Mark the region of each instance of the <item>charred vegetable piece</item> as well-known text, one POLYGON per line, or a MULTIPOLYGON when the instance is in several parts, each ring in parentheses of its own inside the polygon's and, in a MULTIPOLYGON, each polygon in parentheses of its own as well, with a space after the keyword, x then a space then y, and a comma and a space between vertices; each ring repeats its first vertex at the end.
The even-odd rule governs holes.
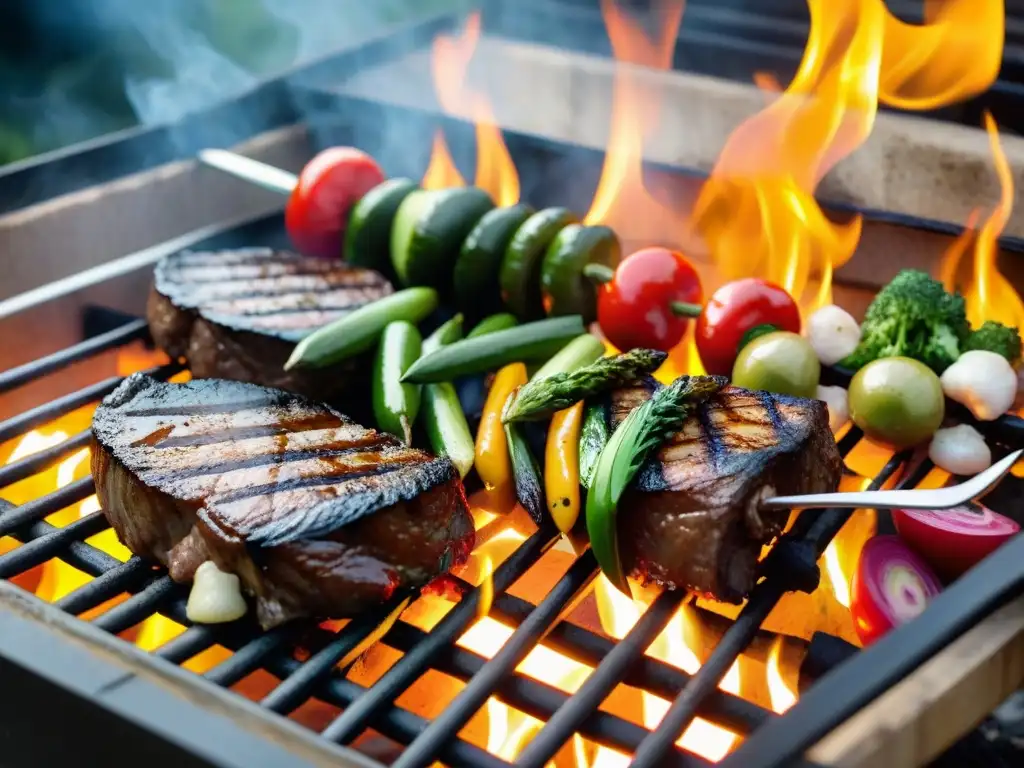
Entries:
POLYGON ((938 574, 948 580, 957 578, 1020 532, 1020 524, 981 505, 971 505, 953 509, 935 510, 894 510, 892 516, 900 537, 913 549, 928 561, 938 574))
POLYGON ((782 287, 758 278, 745 278, 722 285, 710 298, 698 317, 696 329, 696 344, 702 363, 710 374, 727 375, 732 371, 740 351, 754 336, 775 331, 787 331, 798 335, 801 329, 800 313, 795 301, 782 287))
POLYGON ((608 425, 608 410, 606 405, 602 403, 595 403, 587 406, 581 430, 579 445, 579 462, 580 482, 583 487, 589 489, 591 485, 599 456, 610 438, 610 431, 608 425))
POLYGON ((526 203, 511 206, 495 208, 484 214, 465 238, 455 264, 452 280, 456 305, 471 317, 479 317, 501 306, 499 278, 502 263, 506 250, 517 230, 536 211, 526 203))
POLYGON ((926 563, 896 536, 878 536, 869 540, 863 547, 852 587, 851 611, 858 636, 865 645, 872 643, 892 629, 910 621, 924 611, 927 606, 942 590, 941 583, 926 563))
POLYGON ((540 281, 543 307, 549 316, 576 314, 583 316, 585 323, 593 322, 597 316, 597 287, 584 274, 584 267, 590 264, 599 264, 613 269, 621 259, 621 246, 615 233, 608 227, 570 224, 559 232, 548 247, 542 263, 540 281))
POLYGON ((406 445, 412 445, 412 426, 418 414, 420 403, 420 386, 401 383, 401 376, 421 353, 422 339, 418 329, 410 323, 403 321, 395 321, 386 326, 379 345, 373 371, 372 397, 374 414, 379 428, 401 438, 406 445))
POLYGON ((314 368, 327 366, 367 350, 376 343, 388 323, 397 320, 405 320, 411 323, 417 323, 436 309, 438 302, 437 292, 432 289, 420 287, 399 291, 360 308, 319 329, 303 339, 296 347, 284 366, 285 370, 306 367, 314 368))
POLYGON ((653 247, 637 251, 626 257, 614 271, 602 265, 589 264, 585 269, 586 276, 603 283, 598 291, 597 314, 602 333, 618 349, 649 348, 668 352, 678 345, 691 322, 691 318, 699 314, 704 291, 696 269, 681 253, 660 247, 653 247))
POLYGON ((392 226, 399 207, 406 197, 418 189, 418 185, 410 179, 396 178, 383 182, 371 190, 353 206, 345 234, 344 259, 351 264, 374 269, 390 277, 393 273, 390 255, 390 242, 392 226))
POLYGON ((783 331, 775 331, 761 336, 748 343, 740 352, 733 367, 732 380, 735 385, 743 388, 810 398, 815 397, 821 369, 817 355, 807 340, 797 334, 783 331))
POLYGON ((462 340, 426 354, 409 369, 403 380, 412 383, 426 383, 451 380, 459 376, 488 372, 512 362, 528 362, 548 359, 585 330, 579 316, 546 319, 491 333, 483 337, 462 340))
POLYGON ((905 357, 920 361, 939 374, 958 359, 970 331, 963 296, 947 293, 940 282, 923 272, 912 270, 903 270, 877 294, 868 309, 861 327, 861 340, 856 350, 838 364, 842 367, 856 370, 871 362, 882 358, 905 357))
MULTIPOLYGON (((449 381, 428 384, 423 387, 422 404, 424 423, 432 449, 438 455, 449 457, 463 479, 472 467, 475 455, 474 441, 454 385, 449 381)), ((457 315, 435 330, 423 343, 423 352, 427 354, 459 339, 462 333, 463 316, 457 315)))
POLYGON ((506 249, 499 274, 501 297, 508 308, 522 320, 534 320, 544 316, 540 287, 541 263, 546 251, 559 232, 567 225, 578 221, 576 215, 564 208, 548 208, 535 213, 519 227, 506 249))
POLYGON ((343 242, 350 212, 359 200, 385 180, 384 173, 372 157, 354 147, 333 147, 320 152, 304 168, 288 201, 285 212, 285 224, 291 240, 299 250, 313 256, 336 259, 342 254, 343 242))
POLYGON ((646 349, 635 349, 622 354, 597 360, 589 365, 570 372, 553 374, 544 378, 536 377, 520 390, 506 413, 506 418, 511 421, 523 421, 543 419, 577 402, 637 380, 651 373, 661 365, 667 356, 664 352, 646 349))
POLYGON ((848 392, 850 415, 853 421, 869 438, 898 450, 911 447, 928 440, 941 425, 945 411, 945 402, 940 381, 933 371, 922 363, 909 358, 897 357, 873 361, 857 372, 853 378, 848 392))
POLYGON ((566 409, 554 413, 548 432, 544 467, 545 495, 551 516, 559 530, 564 533, 570 533, 578 519, 580 508, 579 438, 585 403, 581 401, 566 409))
POLYGON ((519 324, 514 315, 507 313, 498 313, 485 318, 472 328, 466 338, 469 339, 495 332, 512 328, 519 324))
POLYGON ((527 377, 525 366, 521 363, 511 363, 498 371, 488 393, 477 434, 475 446, 475 461, 477 472, 497 508, 502 511, 510 510, 515 503, 516 490, 508 443, 501 417, 506 402, 516 388, 526 383, 527 377))
POLYGON ((519 425, 505 422, 504 427, 514 479, 517 499, 537 525, 542 525, 544 521, 545 503, 543 482, 539 466, 519 425))
POLYGON ((629 591, 619 557, 616 526, 617 504, 623 492, 651 453, 666 439, 679 430, 694 405, 718 392, 728 381, 722 377, 700 377, 682 376, 671 384, 659 390, 648 400, 632 411, 614 432, 601 452, 587 498, 586 520, 592 548, 599 565, 611 583, 628 595, 629 591))

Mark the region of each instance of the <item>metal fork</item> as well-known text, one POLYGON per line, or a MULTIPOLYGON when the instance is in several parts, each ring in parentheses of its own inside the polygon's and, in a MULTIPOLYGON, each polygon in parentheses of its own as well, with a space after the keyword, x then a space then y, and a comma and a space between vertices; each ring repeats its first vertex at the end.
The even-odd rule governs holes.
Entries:
POLYGON ((1022 449, 1013 452, 974 477, 958 485, 935 489, 880 490, 873 491, 828 493, 773 497, 762 502, 763 506, 770 508, 799 509, 834 507, 887 509, 903 508, 914 509, 949 509, 977 500, 993 488, 1024 454, 1022 449))

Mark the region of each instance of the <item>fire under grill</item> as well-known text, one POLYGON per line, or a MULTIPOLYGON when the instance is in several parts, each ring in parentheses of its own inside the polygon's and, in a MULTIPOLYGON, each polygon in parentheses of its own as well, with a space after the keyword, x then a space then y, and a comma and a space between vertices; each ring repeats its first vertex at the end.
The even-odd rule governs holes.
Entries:
MULTIPOLYGON (((223 626, 190 626, 185 614, 187 589, 120 547, 97 505, 87 459, 91 410, 127 374, 141 369, 158 378, 181 380, 189 371, 152 350, 140 306, 157 257, 181 249, 285 244, 281 217, 261 216, 279 202, 190 166, 156 170, 67 197, 71 201, 0 221, 16 255, 32 250, 49 259, 40 232, 65 220, 83 261, 66 275, 24 274, 23 296, 0 304, 6 370, 0 376, 0 451, 0 496, 0 559, 0 764, 63 764, 71 753, 83 764, 125 764, 130 759, 179 766, 371 765, 373 759, 399 766, 575 766, 657 765, 724 766, 869 765, 886 747, 870 743, 884 728, 857 729, 854 716, 895 695, 876 721, 914 708, 933 664, 943 665, 942 695, 972 699, 966 713, 916 717, 908 726, 942 731, 916 752, 932 758, 970 729, 1024 677, 1022 602, 1024 538, 1019 536, 953 584, 919 617, 864 651, 847 641, 827 611, 842 609, 843 570, 836 545, 855 527, 866 538, 865 511, 832 509, 803 513, 760 565, 762 578, 742 609, 730 610, 675 591, 653 595, 643 608, 630 603, 614 633, 605 625, 596 560, 561 547, 555 530, 515 517, 478 518, 477 550, 466 570, 348 622, 294 623, 264 633, 249 619, 223 626), (984 667, 950 670, 964 642, 980 644, 997 668, 982 686, 984 667), (688 665, 662 647, 672 633, 688 635, 688 665), (185 222, 165 214, 188 196, 192 204, 185 222), (737 683, 736 669, 757 682, 753 692, 737 683), (804 624, 779 621, 778 614, 811 616, 804 624), (971 639, 994 621, 999 630, 971 639), (111 253, 132 253, 107 265, 111 253)), ((419 148, 387 168, 393 176, 422 174, 436 126, 444 125, 457 158, 474 126, 417 100, 430 86, 424 44, 455 21, 429 21, 345 55, 345 79, 329 61, 287 85, 269 84, 244 103, 273 105, 259 131, 306 119, 314 144, 353 143, 381 153, 396 143, 419 148), (379 78, 389 72, 407 85, 380 96, 379 78)), ((861 307, 894 268, 894 250, 908 266, 929 267, 932 256, 950 247, 957 229, 925 221, 911 196, 897 214, 868 214, 858 255, 837 277, 836 294, 861 307)), ((564 168, 597 182, 604 140, 585 132, 541 136, 525 115, 500 116, 516 167, 537 170, 529 197, 537 205, 585 206, 586 184, 564 184, 564 168)), ((162 129, 13 170, 0 180, 0 200, 65 179, 72 193, 84 178, 106 181, 109 162, 146 145, 162 163, 199 150, 205 129, 222 119, 223 109, 191 118, 186 130, 162 129)), ((852 427, 838 438, 852 488, 923 487, 937 482, 934 465, 915 454, 881 452, 852 427)), ((293 169, 311 154, 302 131, 289 128, 253 139, 249 153, 293 169)), ((986 431, 996 459, 1024 443, 1024 420, 1009 416, 986 431)), ((691 199, 701 177, 655 147, 660 173, 678 184, 678 197, 691 199)), ((481 46, 501 64, 527 66, 528 45, 484 38, 481 46)), ((1020 519, 1020 480, 1009 476, 988 501, 1020 519)), ((1004 273, 1019 284, 1020 241, 1002 239, 1004 273)), ((567 51, 552 72, 573 70, 572 84, 587 88, 567 51)), ((967 752, 988 766, 1001 764, 975 739, 967 752)), ((836 195, 861 211, 887 202, 836 195)), ((954 221, 969 190, 945 212, 954 221)), ((832 370, 821 383, 839 383, 842 375, 832 370)), ((878 528, 887 533, 892 522, 879 513, 878 528)), ((491 7, 484 26, 503 18, 491 7)))
MULTIPOLYGON (((0 669, 4 670, 3 715, 24 722, 22 734, 7 738, 41 759, 52 748, 37 743, 50 726, 41 712, 28 712, 55 669, 64 673, 48 683, 86 694, 62 719, 74 719, 82 709, 132 704, 130 717, 154 729, 165 711, 158 691, 141 689, 122 701, 117 692, 139 673, 124 671, 111 683, 89 666, 73 669, 43 650, 40 635, 60 635, 74 617, 86 619, 92 628, 123 637, 157 615, 188 628, 152 650, 149 662, 159 673, 167 665, 186 665, 216 647, 218 661, 201 673, 207 683, 253 695, 243 682, 263 672, 273 680, 256 698, 267 723, 317 701, 329 715, 321 718, 320 738, 340 745, 365 743, 370 730, 403 747, 394 765, 427 766, 437 759, 456 766, 502 766, 510 763, 458 734, 492 698, 544 723, 518 755, 515 765, 542 766, 580 738, 635 756, 635 765, 708 765, 709 761, 673 744, 697 716, 744 739, 725 765, 815 764, 802 758, 804 750, 1021 589, 1024 539, 1018 537, 952 586, 918 619, 864 652, 821 632, 799 647, 802 694, 794 709, 782 716, 717 687, 742 653, 764 654, 766 647, 787 639, 762 629, 763 622, 787 591, 813 592, 819 584, 818 560, 852 512, 835 508, 801 516, 763 563, 763 578, 734 622, 699 609, 717 643, 693 675, 643 654, 688 598, 684 591, 665 592, 656 597, 629 632, 618 642, 565 619, 593 585, 599 571, 590 552, 575 559, 536 604, 508 593, 510 586, 529 575, 559 538, 551 527, 528 534, 494 570, 488 616, 513 631, 490 660, 458 644, 490 600, 486 590, 454 577, 439 598, 454 605, 430 631, 387 617, 417 595, 404 595, 340 628, 288 625, 263 633, 252 624, 190 627, 185 615, 186 589, 135 556, 123 561, 94 543, 109 530, 101 511, 93 511, 57 527, 44 519, 86 501, 95 488, 88 476, 2 512, 0 533, 21 543, 0 556, 0 578, 27 586, 35 568, 70 568, 87 578, 44 610, 8 583, 0 585, 6 624, 0 635, 0 669), (572 695, 516 668, 539 644, 594 669, 572 695), (600 707, 620 685, 675 702, 654 732, 600 707), (432 670, 466 684, 432 720, 408 711, 397 699, 432 670), (368 687, 348 677, 355 657, 377 642, 403 654, 368 687), (46 624, 23 633, 21 612, 40 614, 46 624)), ((0 391, 23 386, 101 352, 146 339, 145 323, 135 321, 0 376, 0 391)), ((0 423, 0 440, 8 441, 62 417, 113 390, 120 378, 110 378, 0 423)), ((87 444, 85 431, 0 468, 0 487, 6 488, 56 466, 87 444)), ((184 747, 194 764, 235 765, 234 743, 206 743, 176 729, 173 739, 155 734, 146 754, 171 756, 184 747)), ((889 457, 869 487, 914 487, 933 469, 926 459, 907 472, 908 454, 889 457)), ((97 758, 110 749, 108 733, 94 732, 75 748, 97 758)), ((848 457, 863 437, 855 427, 840 438, 840 451, 848 457)), ((178 363, 148 368, 150 375, 166 379, 182 372, 178 363)))

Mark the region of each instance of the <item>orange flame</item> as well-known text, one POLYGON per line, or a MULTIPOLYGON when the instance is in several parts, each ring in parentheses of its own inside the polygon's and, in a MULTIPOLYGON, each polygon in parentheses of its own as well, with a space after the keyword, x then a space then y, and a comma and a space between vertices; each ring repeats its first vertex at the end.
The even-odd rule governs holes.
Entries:
POLYGON ((882 102, 907 110, 929 110, 966 99, 987 90, 998 75, 1001 66, 1004 40, 1005 14, 1003 0, 924 0, 924 24, 918 25, 905 23, 885 10, 885 43, 883 51, 879 97, 882 102))
POLYGON ((1000 198, 989 217, 977 232, 973 231, 974 215, 968 222, 967 229, 948 249, 940 266, 939 275, 948 289, 962 288, 967 307, 968 320, 976 327, 988 319, 1017 327, 1024 327, 1024 302, 1008 280, 1000 272, 997 265, 999 250, 998 239, 1010 216, 1013 206, 1014 188, 1012 174, 999 140, 998 127, 988 111, 984 115, 984 124, 988 135, 996 173, 1000 184, 1000 198), (974 251, 971 275, 965 286, 960 286, 957 279, 962 258, 968 250, 974 251))
POLYGON ((831 168, 864 142, 871 131, 876 113, 885 13, 881 0, 864 0, 854 3, 834 3, 827 0, 809 0, 811 20, 809 37, 798 72, 783 94, 766 108, 739 126, 729 138, 694 209, 697 228, 727 280, 756 274, 784 286, 809 311, 831 301, 832 271, 850 259, 860 238, 861 220, 858 216, 844 226, 830 222, 813 197, 815 187, 831 168))
POLYGON ((672 213, 648 194, 643 183, 643 157, 644 127, 657 124, 660 101, 648 78, 643 77, 642 67, 666 70, 671 66, 674 48, 686 0, 669 0, 655 5, 657 37, 651 39, 643 28, 612 0, 602 0, 601 9, 617 65, 615 71, 608 143, 602 173, 589 210, 583 220, 588 224, 603 224, 614 227, 627 239, 661 239, 679 229, 672 213), (643 232, 636 231, 636 226, 643 226, 643 232))
MULTIPOLYGON (((469 15, 464 31, 458 36, 438 35, 433 42, 432 70, 435 87, 441 107, 447 114, 455 116, 469 116, 475 124, 477 143, 477 163, 475 185, 488 192, 499 206, 508 206, 518 202, 520 194, 518 175, 487 97, 477 89, 469 88, 465 81, 470 62, 475 52, 481 34, 481 19, 479 11, 469 15)), ((421 184, 426 189, 465 186, 466 182, 455 165, 447 146, 443 131, 439 129, 435 134, 430 160, 421 184)))

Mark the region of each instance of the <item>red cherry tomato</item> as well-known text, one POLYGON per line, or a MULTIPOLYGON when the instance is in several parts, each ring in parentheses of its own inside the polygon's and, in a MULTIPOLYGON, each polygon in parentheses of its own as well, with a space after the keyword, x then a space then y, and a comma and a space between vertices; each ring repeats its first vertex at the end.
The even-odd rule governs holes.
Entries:
POLYGON ((384 174, 372 157, 353 147, 333 147, 320 152, 304 168, 286 206, 285 215, 286 228, 294 245, 303 253, 324 258, 341 258, 342 244, 349 213, 352 206, 370 190, 384 181, 384 174))
POLYGON ((783 288, 758 278, 745 278, 725 284, 715 291, 697 320, 696 342, 702 363, 709 374, 730 376, 744 334, 759 325, 772 325, 778 330, 799 333, 801 328, 800 313, 795 301, 783 288))
POLYGON ((598 292, 598 320, 603 334, 617 348, 624 351, 635 348, 649 348, 667 352, 679 343, 690 321, 689 317, 679 316, 673 312, 672 301, 699 305, 704 297, 699 276, 687 259, 680 253, 659 247, 652 247, 635 252, 622 261, 618 266, 611 281, 601 286, 598 292))
POLYGON ((910 621, 926 609, 927 605, 943 590, 939 580, 924 561, 896 536, 877 536, 867 541, 861 553, 851 592, 851 612, 856 632, 864 645, 870 644, 892 629, 910 621))
POLYGON ((1014 521, 981 505, 973 505, 944 510, 893 510, 892 517, 900 537, 929 563, 941 577, 951 581, 961 575, 1020 532, 1021 526, 1014 521))

